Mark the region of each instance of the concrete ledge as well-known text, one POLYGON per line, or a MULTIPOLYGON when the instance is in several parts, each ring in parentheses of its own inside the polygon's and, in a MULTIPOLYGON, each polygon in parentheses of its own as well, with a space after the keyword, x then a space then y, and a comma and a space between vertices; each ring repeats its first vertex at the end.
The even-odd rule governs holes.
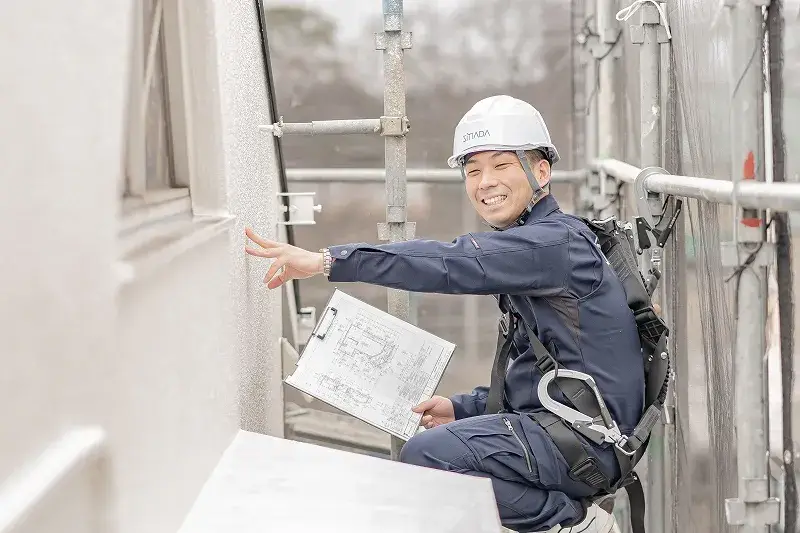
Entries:
POLYGON ((490 480, 388 461, 244 431, 240 431, 223 455, 180 528, 179 533, 261 533, 269 531, 345 533, 500 533, 501 527, 490 480), (430 508, 435 499, 435 509, 430 508))

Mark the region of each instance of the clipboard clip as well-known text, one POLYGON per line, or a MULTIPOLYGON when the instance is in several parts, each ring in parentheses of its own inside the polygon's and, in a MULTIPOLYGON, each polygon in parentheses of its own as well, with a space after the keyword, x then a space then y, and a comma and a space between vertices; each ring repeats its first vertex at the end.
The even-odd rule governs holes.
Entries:
POLYGON ((336 308, 332 307, 327 307, 323 312, 322 316, 316 326, 312 332, 312 337, 315 337, 323 341, 335 319, 338 312, 336 308), (325 326, 323 331, 322 327, 326 319, 329 315, 330 311, 330 319, 325 326))

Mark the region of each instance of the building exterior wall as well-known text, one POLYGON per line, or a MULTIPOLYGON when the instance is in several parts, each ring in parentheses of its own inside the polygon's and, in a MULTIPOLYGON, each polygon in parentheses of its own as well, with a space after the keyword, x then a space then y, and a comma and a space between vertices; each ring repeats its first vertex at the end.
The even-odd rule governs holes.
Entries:
POLYGON ((3 250, 0 262, 0 414, 0 531, 175 531, 238 428, 283 436, 283 414, 279 344, 281 321, 280 292, 267 292, 261 281, 267 265, 244 257, 244 225, 252 226, 268 238, 277 238, 277 173, 272 140, 257 127, 270 121, 255 3, 218 0, 164 0, 164 22, 180 28, 183 54, 181 65, 184 100, 176 103, 189 115, 184 129, 191 212, 135 225, 125 220, 118 186, 127 148, 131 71, 125 60, 134 54, 135 0, 77 0, 42 4, 12 2, 0 8, 1 117, 6 127, 0 129, 0 244, 3 250))

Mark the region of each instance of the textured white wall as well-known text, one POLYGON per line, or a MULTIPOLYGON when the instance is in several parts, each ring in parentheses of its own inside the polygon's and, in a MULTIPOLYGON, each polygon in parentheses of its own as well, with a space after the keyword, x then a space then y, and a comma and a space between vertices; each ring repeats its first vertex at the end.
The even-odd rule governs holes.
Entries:
POLYGON ((250 226, 267 238, 276 239, 277 203, 278 184, 275 172, 276 164, 272 138, 258 129, 258 125, 271 123, 256 9, 253 1, 217 0, 215 13, 220 92, 222 104, 222 122, 229 211, 237 216, 237 223, 231 245, 233 261, 233 280, 231 290, 237 306, 235 312, 238 326, 237 337, 241 366, 240 399, 242 429, 283 436, 283 404, 281 367, 277 341, 281 327, 281 291, 267 291, 262 282, 268 263, 244 255, 244 226, 250 226))
MULTIPOLYGON (((194 121, 192 195, 196 214, 236 216, 236 224, 212 238, 199 241, 170 262, 122 287, 117 284, 118 176, 122 169, 131 14, 135 0, 77 0, 42 4, 11 2, 0 6, 0 120, 0 174, 4 186, 0 199, 0 364, 0 485, 69 429, 89 422, 106 428, 109 464, 86 469, 46 500, 20 531, 43 531, 58 523, 58 531, 91 531, 102 507, 113 502, 119 531, 174 532, 238 427, 282 436, 283 409, 278 341, 281 326, 280 293, 267 293, 261 282, 267 264, 250 262, 243 254, 245 223, 275 238, 277 180, 272 142, 256 126, 269 121, 256 14, 252 3, 227 0, 183 0, 191 58, 188 72, 194 121)), ((0 500, 20 487, 16 479, 0 487, 0 500)))

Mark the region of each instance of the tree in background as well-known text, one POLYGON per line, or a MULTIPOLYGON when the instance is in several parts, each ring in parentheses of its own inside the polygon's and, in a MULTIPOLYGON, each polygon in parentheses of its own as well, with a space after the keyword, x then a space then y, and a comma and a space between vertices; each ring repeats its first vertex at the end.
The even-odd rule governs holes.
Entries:
MULTIPOLYGON (((414 9, 407 9, 405 28, 413 33, 413 48, 405 54, 408 113, 412 128, 409 138, 408 163, 412 166, 442 167, 452 148, 453 129, 463 113, 480 98, 499 93, 506 93, 529 101, 542 111, 555 142, 567 153, 572 110, 570 76, 570 3, 563 0, 464 0, 457 10, 449 11, 435 2, 427 2, 414 9)), ((332 118, 360 118, 381 116, 383 92, 382 53, 374 49, 374 33, 383 27, 379 12, 365 23, 356 42, 346 42, 338 37, 335 23, 311 8, 275 7, 267 10, 267 22, 278 97, 278 109, 288 120, 297 121, 332 118)), ((362 136, 329 136, 310 139, 290 136, 283 139, 288 164, 306 166, 383 166, 382 138, 362 136)))
POLYGON ((296 6, 280 5, 266 9, 272 67, 276 78, 276 90, 281 98, 288 98, 292 108, 300 104, 313 86, 329 84, 342 77, 344 70, 338 47, 336 23, 319 11, 296 6))

